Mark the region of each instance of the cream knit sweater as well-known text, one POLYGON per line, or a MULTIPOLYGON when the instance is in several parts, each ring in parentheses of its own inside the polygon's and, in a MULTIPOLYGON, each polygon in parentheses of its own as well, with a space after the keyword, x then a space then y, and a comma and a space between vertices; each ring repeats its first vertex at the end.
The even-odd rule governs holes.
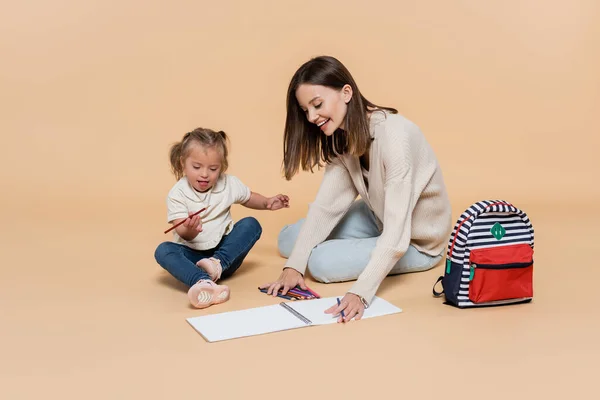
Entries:
POLYGON ((451 208, 442 174, 434 152, 417 126, 402 116, 378 111, 371 115, 370 130, 372 138, 367 190, 358 157, 345 155, 339 157, 326 166, 323 179, 314 202, 310 204, 307 216, 286 265, 304 274, 312 249, 325 240, 359 194, 378 219, 381 233, 367 265, 349 292, 360 295, 370 304, 381 283, 411 244, 420 251, 436 257, 444 251, 452 225, 451 208))

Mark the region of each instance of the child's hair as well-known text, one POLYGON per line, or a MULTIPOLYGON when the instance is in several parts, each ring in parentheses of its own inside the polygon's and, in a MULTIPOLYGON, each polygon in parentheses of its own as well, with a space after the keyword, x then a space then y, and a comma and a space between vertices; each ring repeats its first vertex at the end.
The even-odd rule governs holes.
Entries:
POLYGON ((330 56, 321 56, 312 59, 303 64, 296 72, 292 78, 287 91, 287 112, 284 137, 284 173, 288 181, 297 173, 300 165, 304 171, 311 169, 316 165, 321 166, 321 160, 327 163, 339 154, 352 154, 360 157, 370 147, 370 135, 369 124, 366 114, 369 108, 376 110, 387 110, 395 115, 398 111, 393 108, 377 106, 366 99, 360 92, 352 76, 345 66, 335 58, 330 56), (297 100, 295 93, 298 87, 303 84, 320 85, 340 90, 347 84, 351 86, 353 94, 349 102, 345 120, 345 132, 337 132, 330 137, 321 134, 319 127, 309 122, 306 117, 297 100))
POLYGON ((215 147, 221 154, 221 173, 225 172, 228 167, 228 151, 227 142, 228 138, 225 132, 221 131, 217 132, 206 128, 197 128, 192 131, 185 134, 180 142, 174 143, 170 149, 170 159, 171 169, 177 180, 183 177, 183 164, 189 153, 191 146, 195 144, 204 147, 215 147))

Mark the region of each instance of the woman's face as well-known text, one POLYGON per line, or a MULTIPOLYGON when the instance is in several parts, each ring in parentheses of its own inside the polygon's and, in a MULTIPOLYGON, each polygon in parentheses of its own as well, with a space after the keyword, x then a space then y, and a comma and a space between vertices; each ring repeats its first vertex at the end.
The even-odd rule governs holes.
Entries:
POLYGON ((352 96, 352 90, 349 84, 339 90, 319 85, 303 84, 296 89, 296 98, 300 107, 304 112, 309 122, 316 124, 325 135, 330 136, 339 128, 344 130, 344 120, 347 112, 348 104, 352 96))

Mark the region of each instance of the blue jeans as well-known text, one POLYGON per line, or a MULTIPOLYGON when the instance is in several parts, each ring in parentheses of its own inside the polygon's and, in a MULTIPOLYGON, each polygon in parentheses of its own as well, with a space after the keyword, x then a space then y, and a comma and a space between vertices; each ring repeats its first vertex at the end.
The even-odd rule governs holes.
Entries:
MULTIPOLYGON (((354 203, 346 214, 332 231, 327 239, 313 249, 308 261, 308 270, 315 280, 326 283, 351 281, 357 279, 369 262, 371 252, 375 247, 378 237, 381 233, 377 225, 375 215, 361 199, 354 203)), ((411 244, 403 256, 390 271, 389 276, 404 273, 424 271, 432 268, 439 263, 443 255, 432 256, 420 252, 411 244)), ((281 231, 278 238, 278 246, 280 254, 287 259, 292 250, 304 220, 302 219, 294 224, 285 226, 281 231)))
POLYGON ((231 276, 241 265, 246 256, 262 234, 262 227, 254 217, 247 217, 238 221, 230 233, 224 236, 220 242, 214 249, 199 251, 181 244, 172 242, 163 242, 156 248, 155 255, 156 262, 177 279, 190 287, 202 279, 210 279, 206 271, 196 265, 200 259, 212 257, 219 259, 223 270, 221 279, 231 276))

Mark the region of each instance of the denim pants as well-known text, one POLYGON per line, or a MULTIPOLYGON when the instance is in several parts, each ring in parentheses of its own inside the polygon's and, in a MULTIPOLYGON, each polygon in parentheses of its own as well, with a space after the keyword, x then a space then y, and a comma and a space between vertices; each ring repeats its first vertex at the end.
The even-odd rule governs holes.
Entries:
POLYGON ((241 265, 246 256, 262 234, 262 227, 254 217, 247 217, 236 222, 231 232, 223 237, 219 244, 214 249, 199 251, 181 244, 172 242, 163 242, 156 248, 155 255, 156 262, 177 279, 190 287, 200 280, 204 279, 209 280, 209 275, 201 268, 195 265, 200 259, 212 257, 220 260, 223 271, 220 279, 230 277, 241 265))
MULTIPOLYGON (((314 279, 320 282, 329 283, 356 280, 368 264, 371 252, 375 247, 380 232, 377 225, 375 215, 361 199, 354 203, 346 214, 332 231, 327 239, 313 249, 309 258, 307 267, 314 279)), ((390 271, 389 275, 423 271, 430 269, 440 262, 443 255, 431 256, 420 252, 411 244, 403 256, 390 271)), ((281 255, 287 259, 290 255, 304 219, 302 219, 294 224, 285 226, 281 231, 278 238, 278 248, 281 255)))

